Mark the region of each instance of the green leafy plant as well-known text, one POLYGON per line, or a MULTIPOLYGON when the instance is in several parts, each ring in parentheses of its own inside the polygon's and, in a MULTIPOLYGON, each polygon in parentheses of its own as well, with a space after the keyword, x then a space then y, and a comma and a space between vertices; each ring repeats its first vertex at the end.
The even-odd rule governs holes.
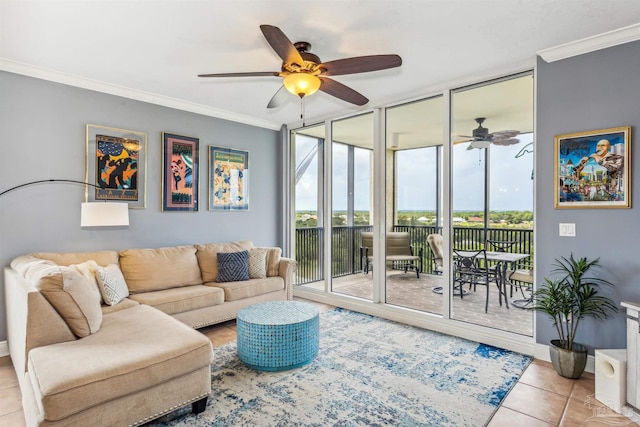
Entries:
POLYGON ((572 253, 569 258, 563 257, 556 259, 552 272, 562 275, 557 279, 544 278, 545 283, 532 294, 533 304, 530 309, 542 312, 551 317, 557 330, 559 339, 565 349, 572 350, 576 334, 581 321, 585 316, 603 320, 609 317, 618 310, 617 305, 609 298, 598 294, 598 289, 600 285, 613 286, 612 282, 599 278, 586 275, 593 268, 601 267, 599 259, 589 260, 585 257, 575 259, 572 253))

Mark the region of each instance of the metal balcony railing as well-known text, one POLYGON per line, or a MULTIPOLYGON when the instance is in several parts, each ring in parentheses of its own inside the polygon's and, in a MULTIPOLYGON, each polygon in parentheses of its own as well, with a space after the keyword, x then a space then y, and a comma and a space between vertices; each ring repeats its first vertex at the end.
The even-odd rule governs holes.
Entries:
MULTIPOLYGON (((521 229, 453 227, 453 247, 461 249, 483 248, 487 239, 513 242, 515 243, 505 250, 509 252, 530 254, 530 263, 533 257, 533 229, 521 229)), ((298 263, 296 278, 296 285, 302 285, 313 282, 324 280, 324 227, 319 227, 296 229, 296 243, 295 258, 298 263)), ((331 269, 333 277, 339 277, 357 273, 362 271, 360 256, 361 232, 366 231, 372 231, 372 226, 340 226, 332 228, 332 265, 331 269)), ((422 248, 423 257, 422 262, 424 273, 433 273, 434 263, 432 253, 426 240, 429 234, 441 232, 441 227, 427 226, 403 226, 393 226, 393 231, 404 231, 410 233, 412 246, 422 248)))

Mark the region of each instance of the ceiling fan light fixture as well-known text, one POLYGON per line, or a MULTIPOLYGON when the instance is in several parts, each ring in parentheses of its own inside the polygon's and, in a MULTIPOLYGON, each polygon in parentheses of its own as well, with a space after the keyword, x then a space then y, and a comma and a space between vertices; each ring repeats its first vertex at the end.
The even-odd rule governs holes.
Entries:
POLYGON ((490 147, 491 141, 485 140, 475 140, 470 143, 471 148, 472 147, 478 149, 482 149, 490 147))
POLYGON ((295 73, 292 73, 286 76, 283 82, 286 89, 293 94, 302 97, 314 94, 320 88, 321 80, 315 75, 303 72, 299 72, 295 73))

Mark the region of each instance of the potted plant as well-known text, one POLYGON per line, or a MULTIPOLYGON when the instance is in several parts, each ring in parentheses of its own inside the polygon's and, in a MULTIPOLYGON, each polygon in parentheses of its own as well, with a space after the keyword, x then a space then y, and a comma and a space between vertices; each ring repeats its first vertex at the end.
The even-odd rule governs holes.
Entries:
POLYGON ((589 317, 602 320, 607 318, 619 309, 611 299, 598 294, 598 287, 602 285, 613 286, 611 282, 596 277, 586 276, 592 268, 600 267, 599 258, 591 261, 585 257, 575 259, 572 253, 569 258, 563 257, 555 259, 553 272, 561 275, 556 279, 545 278, 545 283, 532 294, 533 304, 530 309, 544 313, 551 318, 558 333, 558 339, 550 341, 550 358, 557 373, 561 376, 574 379, 580 377, 584 370, 587 359, 587 350, 585 346, 575 342, 575 337, 582 318, 589 317))

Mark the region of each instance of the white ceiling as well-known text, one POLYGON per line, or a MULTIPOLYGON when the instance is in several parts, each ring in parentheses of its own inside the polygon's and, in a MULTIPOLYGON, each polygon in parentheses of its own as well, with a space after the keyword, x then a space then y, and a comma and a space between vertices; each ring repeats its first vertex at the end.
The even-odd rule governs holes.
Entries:
POLYGON ((282 83, 275 77, 201 79, 196 74, 280 70, 281 61, 262 36, 259 24, 277 25, 292 41, 309 41, 312 45, 312 51, 324 61, 362 55, 397 53, 403 58, 402 68, 334 78, 371 99, 365 107, 356 107, 321 92, 306 99, 306 121, 349 115, 378 106, 433 94, 442 89, 533 67, 537 51, 635 24, 640 23, 640 0, 377 0, 323 1, 291 0, 145 1, 16 1, 0 0, 0 65, 2 69, 180 108, 275 129, 282 124, 298 125, 300 116, 300 102, 293 94, 287 105, 269 111, 265 106, 282 83))

